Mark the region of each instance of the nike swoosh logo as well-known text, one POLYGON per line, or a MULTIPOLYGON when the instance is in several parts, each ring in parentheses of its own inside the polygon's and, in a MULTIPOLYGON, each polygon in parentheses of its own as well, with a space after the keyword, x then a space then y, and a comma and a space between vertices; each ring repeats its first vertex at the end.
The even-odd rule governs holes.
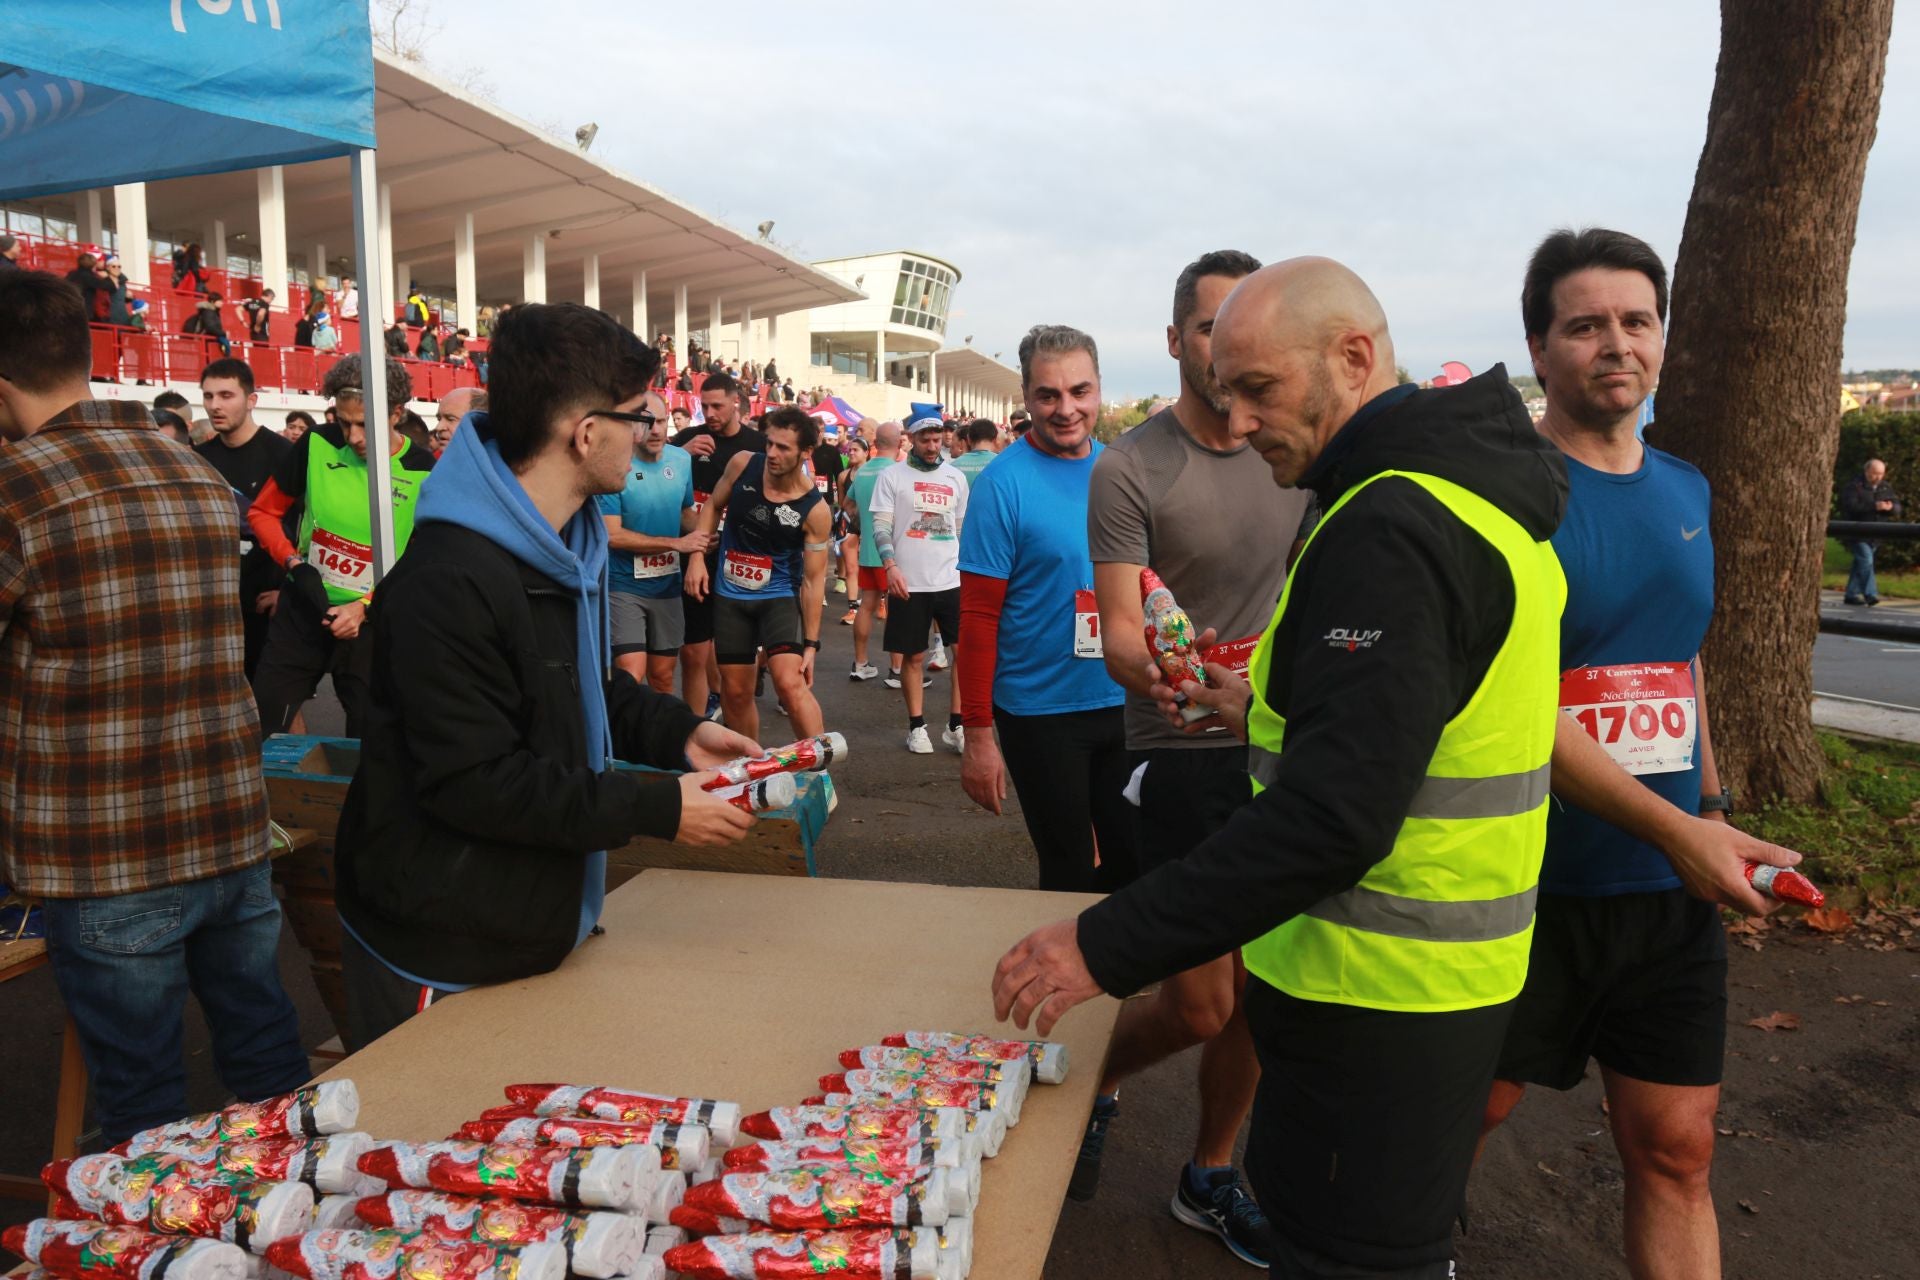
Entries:
POLYGON ((327 462, 326 466, 328 470, 337 469, 347 469, 349 464, 338 462, 327 462))
POLYGON ((1683 524, 1681 529, 1683 540, 1691 542, 1704 528, 1704 526, 1698 527, 1691 531, 1686 530, 1683 524))

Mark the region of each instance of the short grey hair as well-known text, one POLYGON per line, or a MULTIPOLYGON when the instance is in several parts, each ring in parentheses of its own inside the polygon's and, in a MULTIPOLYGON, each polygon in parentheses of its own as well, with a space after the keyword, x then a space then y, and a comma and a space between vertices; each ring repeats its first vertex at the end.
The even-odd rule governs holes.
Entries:
MULTIPOLYGON (((341 359, 329 369, 323 379, 322 393, 332 399, 363 399, 362 357, 356 353, 341 359)), ((412 380, 406 368, 396 359, 389 357, 385 361, 389 413, 395 408, 404 406, 412 397, 412 380)))
POLYGON ((1089 334, 1066 325, 1035 325, 1021 341, 1018 350, 1022 388, 1030 386, 1032 361, 1036 355, 1055 356, 1084 351, 1093 363, 1096 376, 1099 372, 1099 359, 1095 341, 1089 334))

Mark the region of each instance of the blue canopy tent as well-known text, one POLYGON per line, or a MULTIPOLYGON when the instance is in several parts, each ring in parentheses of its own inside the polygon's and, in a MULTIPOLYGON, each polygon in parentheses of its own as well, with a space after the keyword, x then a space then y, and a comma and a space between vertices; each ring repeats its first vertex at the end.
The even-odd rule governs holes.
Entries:
MULTIPOLYGON (((138 182, 351 156, 358 286, 366 316, 391 315, 374 239, 374 61, 365 0, 37 0, 11 7, 0 27, 0 199, 29 197, 138 182)), ((385 378, 370 375, 365 395, 376 576, 391 566, 393 547, 385 378)), ((367 370, 384 369, 383 325, 362 324, 362 354, 367 370)))

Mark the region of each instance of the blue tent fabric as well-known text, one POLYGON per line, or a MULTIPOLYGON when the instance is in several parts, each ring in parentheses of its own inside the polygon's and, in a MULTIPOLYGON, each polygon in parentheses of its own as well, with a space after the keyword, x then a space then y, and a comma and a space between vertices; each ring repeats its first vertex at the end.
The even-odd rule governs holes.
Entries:
POLYGON ((372 49, 366 0, 37 0, 31 5, 10 6, 0 36, 0 198, 18 198, 125 183, 323 159, 374 146, 372 49))

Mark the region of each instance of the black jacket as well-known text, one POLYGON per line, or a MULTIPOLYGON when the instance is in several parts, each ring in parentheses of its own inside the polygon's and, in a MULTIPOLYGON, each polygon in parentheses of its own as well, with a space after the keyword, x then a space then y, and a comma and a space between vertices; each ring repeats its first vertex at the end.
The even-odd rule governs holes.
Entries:
POLYGON ((1883 522, 1897 520, 1901 517, 1902 505, 1896 492, 1884 479, 1877 485, 1869 484, 1863 471, 1847 482, 1840 494, 1841 517, 1846 520, 1883 522), (1890 510, 1880 511, 1876 504, 1881 501, 1888 501, 1893 504, 1890 510))
MULTIPOLYGON (((1353 884, 1389 853, 1444 728, 1479 684, 1512 623, 1512 577, 1499 553, 1412 480, 1384 479, 1369 486, 1329 519, 1293 568, 1291 607, 1277 637, 1265 683, 1267 702, 1288 720, 1278 779, 1200 847, 1081 913, 1077 937, 1091 973, 1106 991, 1123 997, 1160 978, 1224 955, 1353 884), (1375 634, 1373 643, 1350 646, 1346 636, 1375 634)), ((1567 499, 1566 469, 1559 452, 1539 437, 1502 366, 1458 387, 1432 390, 1394 389, 1371 402, 1340 430, 1302 480, 1328 510, 1349 488, 1387 469, 1415 470, 1451 480, 1490 500, 1543 542, 1558 528, 1567 499)))
POLYGON ((680 800, 675 777, 587 769, 578 680, 604 678, 615 756, 659 768, 682 769, 684 744, 700 721, 681 701, 638 685, 624 671, 583 673, 576 669, 576 598, 477 532, 439 522, 417 525, 404 555, 378 589, 374 610, 373 680, 360 764, 344 805, 336 842, 336 892, 342 918, 377 955, 419 977, 451 983, 490 983, 551 971, 570 953, 578 936, 586 856, 643 835, 671 838, 679 826, 680 800))

